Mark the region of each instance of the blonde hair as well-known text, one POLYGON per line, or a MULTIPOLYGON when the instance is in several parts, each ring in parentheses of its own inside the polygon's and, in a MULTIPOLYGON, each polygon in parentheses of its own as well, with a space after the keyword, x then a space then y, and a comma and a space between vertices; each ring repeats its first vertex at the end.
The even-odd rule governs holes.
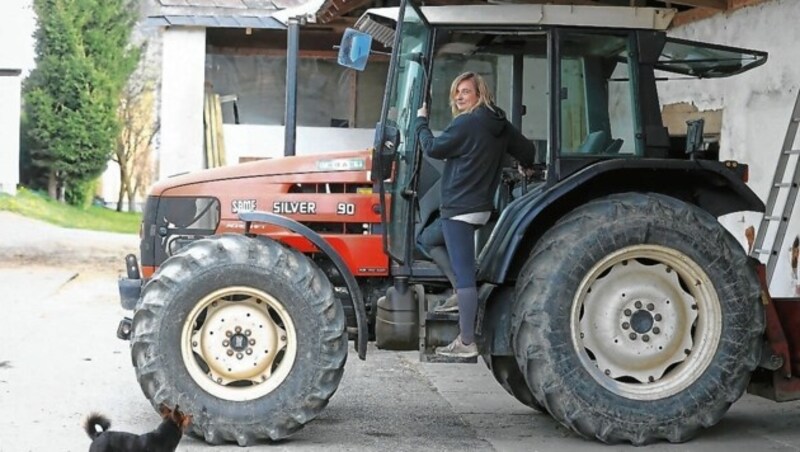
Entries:
POLYGON ((490 109, 494 110, 492 106, 494 102, 492 94, 487 84, 481 75, 473 72, 465 72, 455 78, 451 84, 450 95, 450 104, 453 117, 463 113, 470 113, 480 106, 485 106, 490 109), (472 80, 475 87, 478 100, 475 105, 463 112, 458 111, 455 100, 459 84, 467 80, 472 80))

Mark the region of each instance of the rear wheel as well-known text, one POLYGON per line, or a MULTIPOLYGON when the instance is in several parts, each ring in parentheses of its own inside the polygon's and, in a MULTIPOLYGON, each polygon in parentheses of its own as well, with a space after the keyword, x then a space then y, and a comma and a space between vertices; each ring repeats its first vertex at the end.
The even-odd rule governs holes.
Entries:
POLYGON ((486 355, 481 356, 498 383, 513 397, 523 404, 539 412, 545 412, 544 408, 538 403, 529 389, 514 357, 510 356, 486 355))
POLYGON ((662 439, 677 442, 688 440, 702 428, 716 424, 734 401, 741 396, 758 361, 764 320, 757 277, 741 246, 712 216, 696 207, 662 195, 626 194, 600 199, 575 210, 545 234, 533 252, 518 280, 512 339, 517 360, 536 399, 560 422, 582 435, 609 443, 625 441, 640 445, 662 439))
POLYGON ((318 267, 302 254, 269 239, 226 235, 198 241, 167 260, 144 288, 141 301, 134 316, 131 342, 133 362, 140 385, 152 404, 180 405, 182 410, 193 415, 192 431, 214 445, 233 440, 243 447, 258 439, 280 439, 288 436, 318 415, 338 387, 347 354, 344 315, 341 305, 336 301, 330 284, 318 267))

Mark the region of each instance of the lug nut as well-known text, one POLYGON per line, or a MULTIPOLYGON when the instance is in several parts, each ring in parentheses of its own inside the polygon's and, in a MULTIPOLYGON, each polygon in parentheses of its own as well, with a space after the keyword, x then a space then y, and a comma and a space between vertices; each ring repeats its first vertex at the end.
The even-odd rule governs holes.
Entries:
POLYGON ((652 383, 652 382, 656 381, 655 380, 653 376, 649 376, 648 379, 648 381, 652 383))
POLYGON ((227 352, 226 352, 228 356, 232 356, 234 354, 233 350, 229 350, 231 349, 227 350, 227 352))
POLYGON ((285 342, 287 340, 286 335, 281 335, 280 338, 280 340, 285 342))
POLYGON ((250 332, 252 331, 248 329, 247 330, 246 329, 244 333, 246 336, 250 336, 252 333, 250 332))
POLYGON ((247 348, 246 350, 246 354, 249 355, 251 355, 253 352, 252 348, 247 348))
POLYGON ((228 340, 223 340, 222 344, 224 348, 225 347, 228 347, 230 343, 228 340))
POLYGON ((653 331, 654 334, 659 334, 660 332, 660 328, 656 327, 654 327, 652 331, 653 331))
POLYGON ((604 372, 604 373, 606 376, 610 376, 611 372, 609 369, 606 369, 604 372))
POLYGON ((649 342, 650 339, 648 335, 647 336, 646 334, 642 336, 642 340, 645 342, 649 342))
POLYGON ((632 315, 632 311, 629 309, 625 309, 624 311, 624 315, 630 317, 632 315))
POLYGON ((211 305, 213 306, 211 307, 215 307, 219 304, 218 303, 217 301, 213 301, 211 305))
POLYGON ((237 326, 235 328, 235 332, 238 333, 240 333, 242 331, 241 327, 237 326))
POLYGON ((637 336, 637 334, 632 332, 629 334, 629 338, 632 340, 636 340, 637 336))
POLYGON ((626 330, 630 328, 630 324, 627 322, 623 322, 622 324, 622 328, 626 330))
POLYGON ((687 355, 689 355, 691 351, 689 349, 685 349, 684 352, 687 355))
POLYGON ((192 344, 193 347, 197 347, 197 345, 198 345, 196 341, 193 341, 192 344))
POLYGON ((637 301, 635 302, 635 306, 637 309, 641 309, 642 305, 641 301, 637 301))
POLYGON ((659 314, 655 314, 654 318, 656 321, 660 321, 662 320, 662 316, 659 314))
POLYGON ((647 306, 647 308, 649 311, 653 311, 655 306, 654 305, 653 303, 649 303, 647 306))
POLYGON ((240 360, 243 358, 243 354, 241 353, 237 353, 236 355, 237 359, 241 359, 240 360))
POLYGON ((225 335, 227 336, 225 337, 230 337, 234 334, 230 331, 226 331, 225 335))
POLYGON ((255 339, 250 339, 249 341, 249 345, 255 345, 256 342, 255 339))

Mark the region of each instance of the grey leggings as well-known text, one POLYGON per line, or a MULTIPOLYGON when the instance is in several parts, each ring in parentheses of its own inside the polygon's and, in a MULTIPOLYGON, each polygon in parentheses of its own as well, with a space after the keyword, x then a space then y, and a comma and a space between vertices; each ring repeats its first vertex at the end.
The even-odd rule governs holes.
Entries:
POLYGON ((462 342, 469 344, 474 341, 474 330, 478 300, 475 279, 475 267, 474 234, 476 226, 462 221, 447 219, 443 219, 442 223, 446 247, 455 276, 459 310, 459 324, 462 342))

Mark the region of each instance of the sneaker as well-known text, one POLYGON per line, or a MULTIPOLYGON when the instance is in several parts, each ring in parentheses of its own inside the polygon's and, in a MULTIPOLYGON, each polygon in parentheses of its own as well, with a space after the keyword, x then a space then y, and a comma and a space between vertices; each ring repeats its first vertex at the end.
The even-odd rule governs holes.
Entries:
POLYGON ((461 340, 460 334, 453 342, 446 346, 436 348, 435 352, 437 355, 456 358, 471 358, 479 356, 476 344, 474 342, 466 346, 461 340))
POLYGON ((446 299, 443 303, 439 305, 434 308, 434 312, 459 312, 458 300, 457 295, 454 293, 446 299))

